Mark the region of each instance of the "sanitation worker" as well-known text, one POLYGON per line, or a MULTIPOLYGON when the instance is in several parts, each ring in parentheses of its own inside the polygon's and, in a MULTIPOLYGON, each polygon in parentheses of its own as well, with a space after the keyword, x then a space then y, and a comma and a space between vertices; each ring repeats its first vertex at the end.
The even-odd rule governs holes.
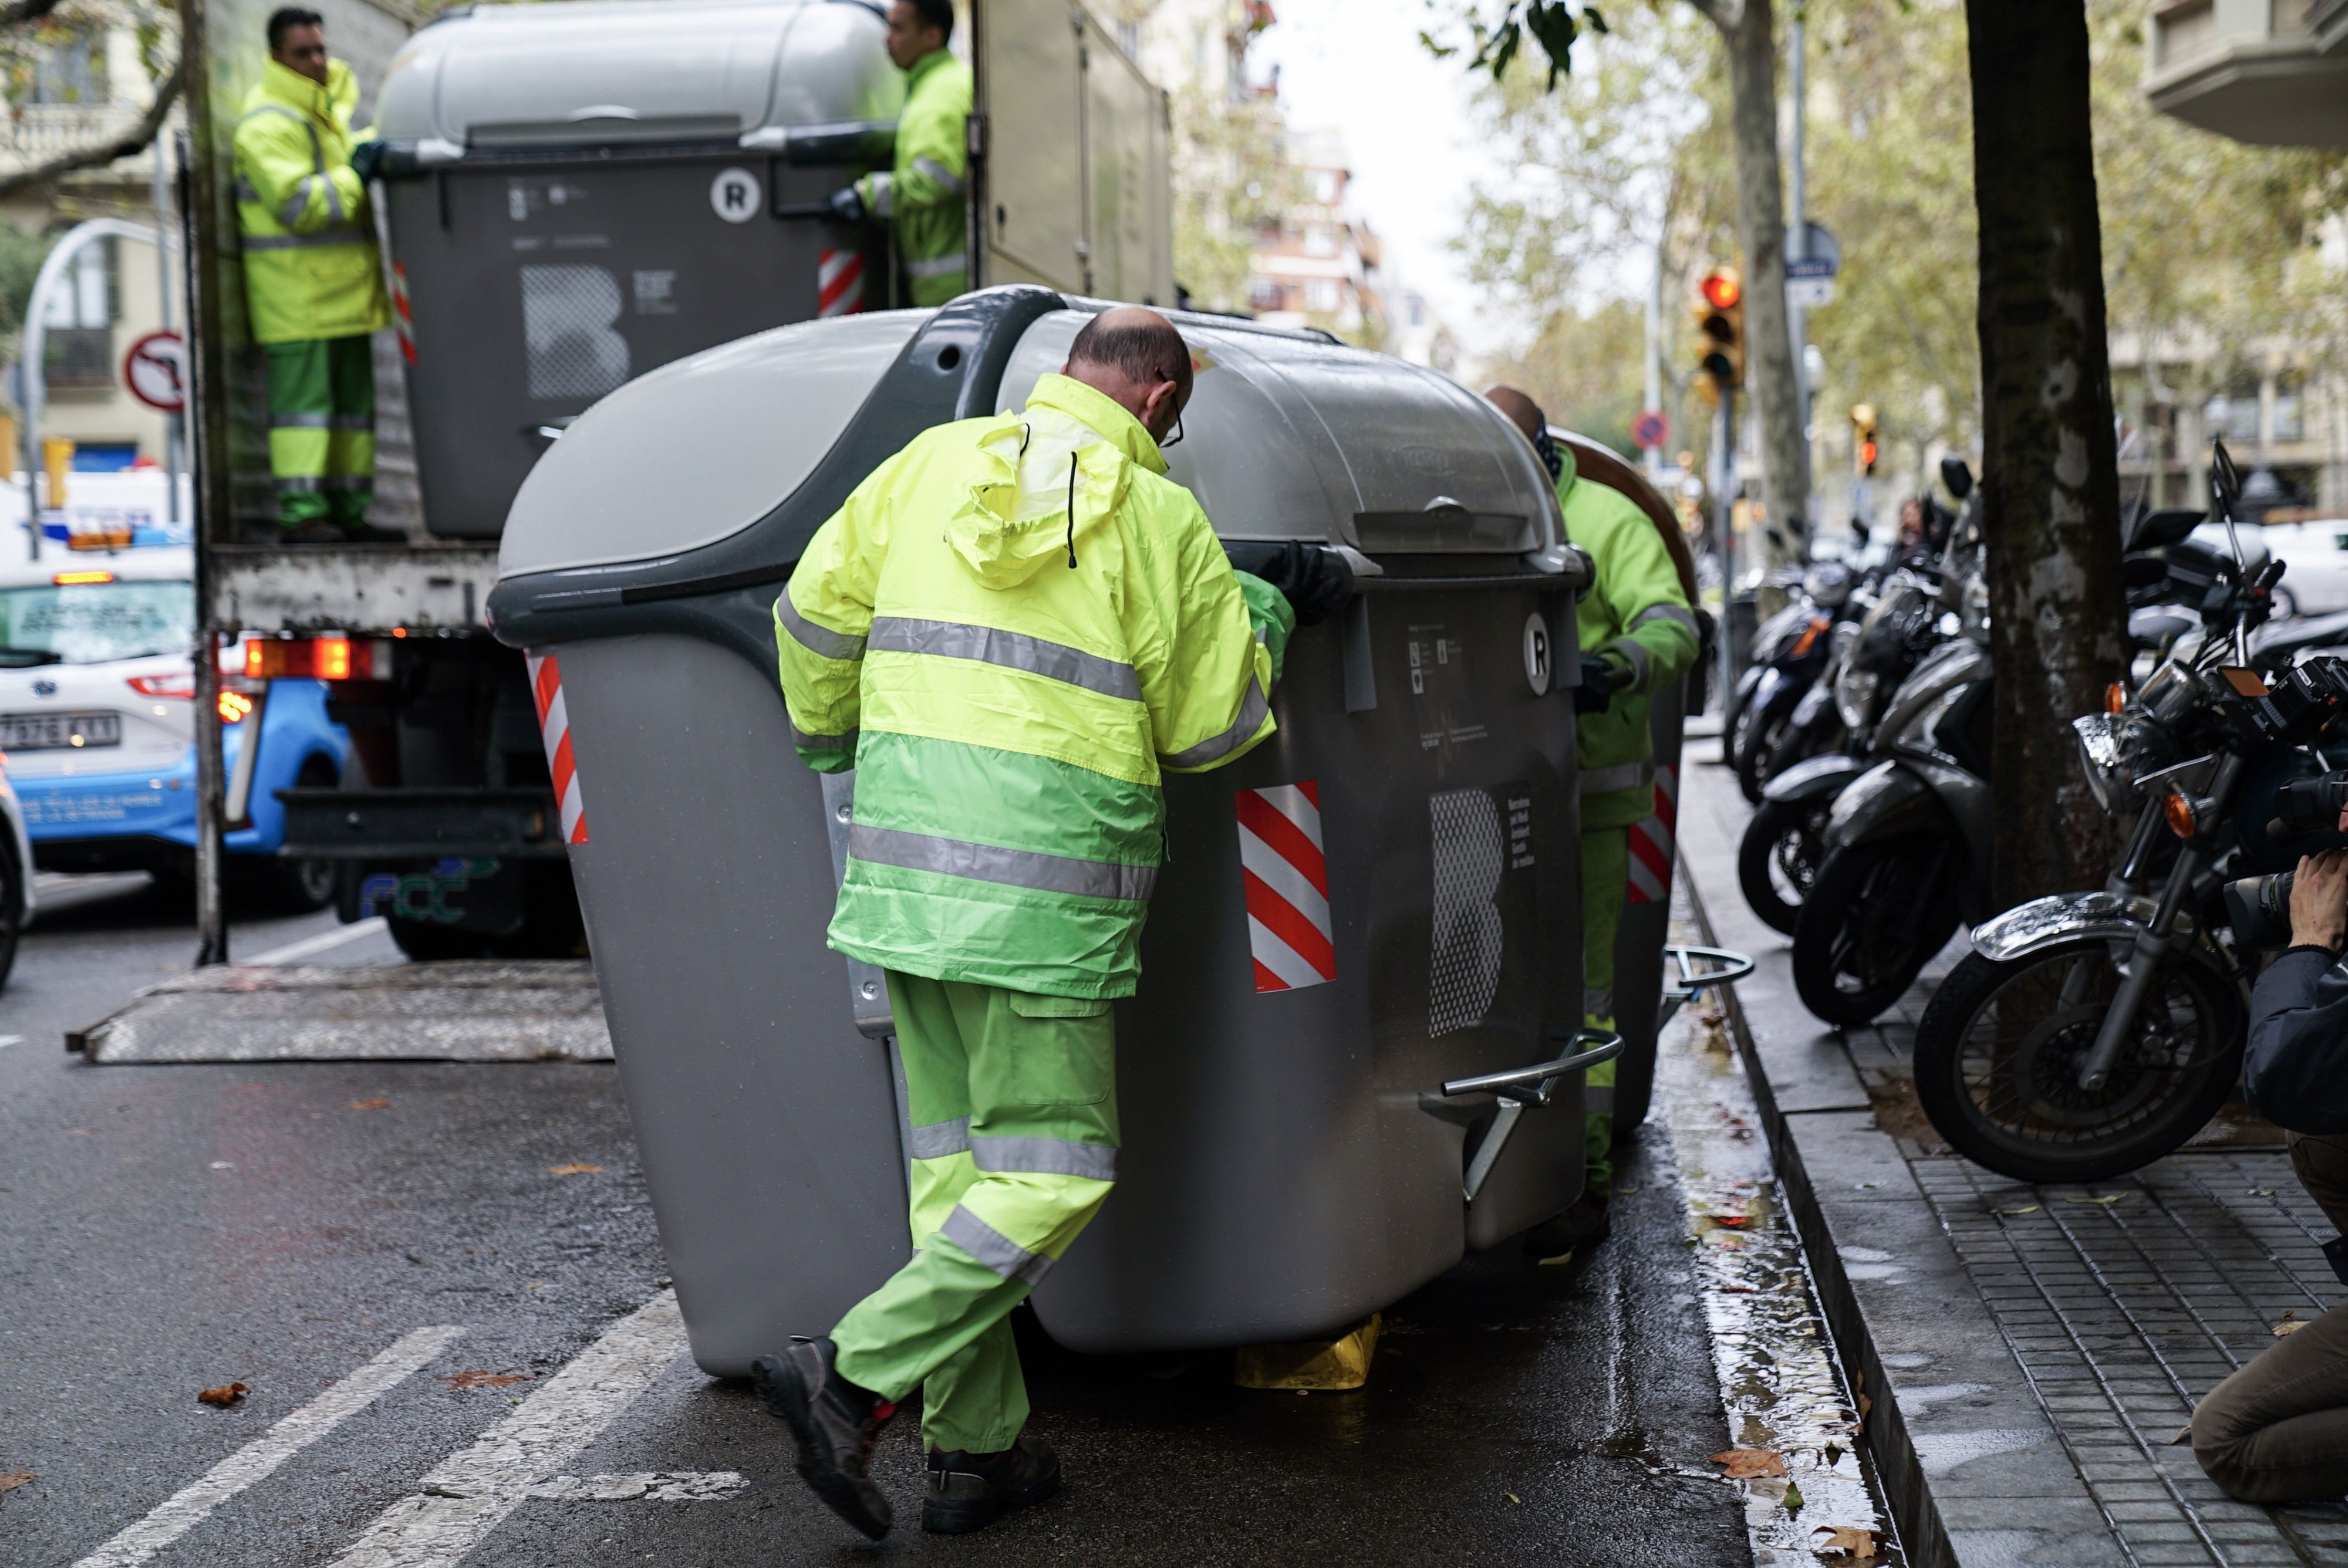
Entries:
POLYGON ((887 48, 893 63, 907 75, 907 97, 898 120, 892 172, 870 174, 831 197, 832 209, 849 224, 860 224, 869 218, 893 222, 899 261, 914 306, 939 306, 968 290, 966 189, 968 121, 973 103, 973 74, 947 49, 955 22, 952 0, 894 0, 888 15, 887 48))
POLYGON ((360 89, 349 67, 328 55, 318 12, 290 6, 273 13, 265 26, 269 54, 260 82, 247 94, 232 141, 241 243, 252 334, 266 349, 270 454, 280 527, 287 538, 309 544, 403 538, 366 526, 375 465, 375 383, 370 336, 391 323, 366 188, 382 144, 350 128, 360 89))
POLYGON ((1234 570, 1194 497, 1167 478, 1159 445, 1177 426, 1193 374, 1184 340, 1155 312, 1126 307, 1101 313, 1077 335, 1063 372, 1041 377, 1024 411, 933 427, 878 469, 816 534, 775 610, 782 682, 800 757, 819 771, 857 770, 855 817, 829 946, 886 969, 911 1108, 912 1259, 821 1338, 798 1340, 754 1368, 760 1396, 797 1437, 799 1473, 835 1512, 874 1540, 891 1528, 891 1507, 866 1473, 873 1440, 904 1399, 921 1389, 928 1462, 925 1531, 964 1532, 1056 1490, 1059 1463, 1043 1440, 1022 1433, 1029 1409, 1008 1318, 1109 1195, 1119 1146, 1110 1001, 1135 992, 1138 940, 1164 846, 1160 771, 1200 772, 1234 761, 1273 732, 1268 700, 1294 619, 1280 589, 1234 570))
MULTIPOLYGON (((1582 681, 1576 692, 1582 890, 1584 1015, 1587 1028, 1614 1029, 1613 977, 1616 939, 1628 885, 1628 828, 1656 810, 1648 697, 1692 667, 1700 649, 1698 623, 1657 524, 1623 492, 1578 475, 1572 452, 1549 436, 1545 415, 1528 395, 1511 386, 1494 386, 1485 395, 1530 438, 1554 480, 1568 538, 1591 553, 1596 567, 1595 582, 1577 609, 1582 681)), ((1527 1235, 1527 1250, 1551 1257, 1598 1244, 1607 1235, 1612 1124, 1611 1109, 1591 1112, 1586 1131, 1587 1187, 1570 1208, 1527 1235)), ((1616 1063, 1607 1062, 1588 1072, 1587 1087, 1612 1091, 1616 1063)))

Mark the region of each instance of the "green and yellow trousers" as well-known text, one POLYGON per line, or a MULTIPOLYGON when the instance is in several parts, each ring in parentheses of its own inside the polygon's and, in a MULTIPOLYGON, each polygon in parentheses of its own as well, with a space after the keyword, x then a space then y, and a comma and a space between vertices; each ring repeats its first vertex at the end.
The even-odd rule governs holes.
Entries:
POLYGON ((375 386, 371 337, 358 334, 266 344, 270 456, 281 527, 290 529, 322 521, 345 527, 363 524, 372 496, 375 464, 375 386))
MULTIPOLYGON (((1585 1027, 1611 1030, 1616 1027, 1613 989, 1617 932, 1626 902, 1628 877, 1627 826, 1586 830, 1581 839, 1583 941, 1583 1004, 1585 1027)), ((1611 1195, 1612 1114, 1610 1109, 1588 1112, 1585 1137, 1589 1192, 1596 1197, 1611 1195)), ((1613 1090, 1618 1062, 1609 1061, 1589 1071, 1583 1081, 1587 1091, 1613 1090)))

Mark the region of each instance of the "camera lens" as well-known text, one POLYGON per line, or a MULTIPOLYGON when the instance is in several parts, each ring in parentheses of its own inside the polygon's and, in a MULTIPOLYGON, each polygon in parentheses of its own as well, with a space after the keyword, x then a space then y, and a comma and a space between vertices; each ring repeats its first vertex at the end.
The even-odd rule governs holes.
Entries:
POLYGON ((2291 931, 2289 906, 2295 874, 2288 872, 2240 879, 2225 886, 2224 898, 2235 946, 2240 951, 2280 949, 2289 945, 2291 931))

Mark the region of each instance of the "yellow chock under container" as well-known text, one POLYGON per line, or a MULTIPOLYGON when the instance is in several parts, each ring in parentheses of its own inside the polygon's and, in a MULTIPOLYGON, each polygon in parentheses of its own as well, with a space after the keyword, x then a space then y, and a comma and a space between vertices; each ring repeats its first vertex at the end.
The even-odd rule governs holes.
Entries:
POLYGON ((1333 1342, 1312 1342, 1241 1348, 1237 1353, 1234 1379, 1239 1387, 1262 1389, 1347 1390, 1358 1389, 1366 1384, 1380 1332, 1381 1315, 1374 1315, 1333 1342))

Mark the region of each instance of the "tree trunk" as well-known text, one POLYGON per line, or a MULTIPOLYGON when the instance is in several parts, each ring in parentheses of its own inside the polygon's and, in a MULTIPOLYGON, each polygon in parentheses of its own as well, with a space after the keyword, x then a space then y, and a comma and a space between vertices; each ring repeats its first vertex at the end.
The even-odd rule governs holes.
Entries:
POLYGON ((1967 0, 1979 237, 1983 467, 1981 482, 1996 690, 1993 784, 1998 808, 1993 885, 2000 908, 2047 893, 2100 886, 2108 872, 2106 824, 2075 764, 2069 721, 2101 708, 2104 690, 2124 667, 2117 471, 2089 108, 2089 41, 2083 0, 1967 0))
POLYGON ((1786 295, 1785 219, 1780 160, 1772 0, 1694 0, 1697 8, 1720 30, 1725 43, 1732 92, 1732 136, 1746 258, 1744 265, 1746 385, 1759 415, 1766 511, 1765 559, 1772 566, 1800 559, 1807 531, 1808 457, 1786 295))

